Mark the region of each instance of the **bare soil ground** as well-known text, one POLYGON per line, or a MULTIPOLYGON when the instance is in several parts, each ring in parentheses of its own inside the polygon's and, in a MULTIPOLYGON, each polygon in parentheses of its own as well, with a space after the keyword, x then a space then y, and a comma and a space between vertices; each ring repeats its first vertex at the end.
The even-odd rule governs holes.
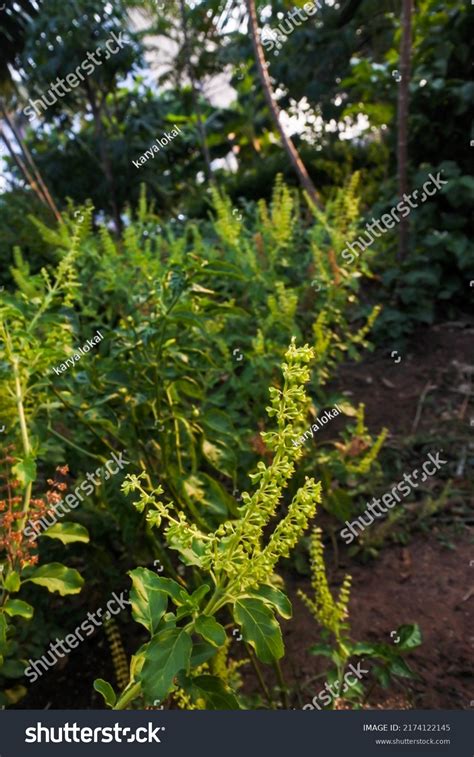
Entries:
MULTIPOLYGON (((474 647, 474 516, 473 505, 474 419, 473 360, 474 328, 470 322, 458 322, 423 330, 416 334, 405 354, 391 356, 390 350, 378 351, 362 363, 342 366, 338 373, 337 388, 350 393, 353 402, 365 402, 367 424, 374 434, 386 425, 390 430, 389 447, 402 451, 428 439, 435 449, 444 448, 455 461, 449 474, 453 481, 453 492, 440 512, 429 520, 424 531, 411 534, 407 545, 385 544, 377 559, 363 564, 343 554, 340 560, 340 568, 330 576, 338 587, 347 571, 354 577, 350 611, 351 635, 354 640, 391 641, 390 633, 403 623, 419 623, 424 642, 410 657, 410 664, 422 680, 410 683, 398 694, 375 689, 367 706, 387 708, 412 707, 424 709, 467 709, 474 705, 473 651, 474 647)), ((307 648, 318 641, 318 631, 313 620, 296 595, 297 587, 311 594, 310 583, 294 576, 286 576, 297 620, 286 625, 287 675, 300 691, 305 689, 305 682, 322 670, 321 660, 306 653, 307 648)), ((322 686, 316 680, 311 696, 300 696, 302 703, 309 702, 322 686)), ((329 562, 333 558, 329 544, 325 553, 329 562)))

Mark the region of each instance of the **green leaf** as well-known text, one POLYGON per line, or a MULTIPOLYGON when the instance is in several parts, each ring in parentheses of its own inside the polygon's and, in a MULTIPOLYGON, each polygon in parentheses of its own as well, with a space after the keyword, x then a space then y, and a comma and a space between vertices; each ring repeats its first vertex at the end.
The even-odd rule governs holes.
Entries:
POLYGON ((231 479, 236 468, 236 459, 235 454, 232 448, 221 440, 211 441, 207 439, 203 439, 202 444, 202 452, 207 461, 218 471, 231 479))
POLYGON ((4 585, 8 592, 13 593, 17 592, 20 588, 21 583, 19 574, 14 571, 7 576, 5 580, 4 585))
POLYGON ((400 640, 397 644, 398 651, 405 651, 416 648, 422 644, 422 636, 418 624, 407 624, 401 626, 397 629, 397 633, 400 640))
POLYGON ((326 510, 339 519, 339 521, 344 522, 351 517, 353 510, 353 499, 347 492, 339 488, 335 488, 325 498, 326 502, 324 506, 326 510))
POLYGON ((379 667, 374 665, 371 672, 379 682, 384 688, 389 688, 391 681, 390 675, 386 668, 379 667))
POLYGON ((233 264, 222 261, 213 260, 212 262, 205 266, 199 274, 200 275, 211 276, 216 274, 220 276, 223 275, 227 278, 232 278, 240 280, 245 280, 245 276, 242 274, 242 270, 233 264))
POLYGON ((164 700, 172 685, 174 677, 182 670, 188 671, 192 647, 192 641, 190 635, 182 629, 169 629, 155 635, 148 644, 144 652, 145 659, 142 668, 138 677, 147 701, 153 701, 157 699, 164 700))
POLYGON ((4 663, 1 669, 1 675, 7 678, 11 678, 12 679, 22 677, 25 671, 25 663, 23 663, 18 660, 12 659, 7 659, 4 663))
POLYGON ((199 587, 193 592, 190 598, 190 602, 193 607, 198 608, 202 601, 205 596, 207 595, 211 588, 208 584, 203 584, 199 587))
POLYGON ((213 407, 206 409, 201 422, 206 429, 218 433, 220 436, 225 435, 233 436, 235 430, 230 419, 227 414, 216 408, 213 407))
POLYGON ((65 522, 55 524, 42 533, 41 536, 45 536, 52 539, 58 539, 64 544, 79 542, 88 543, 90 539, 89 534, 86 528, 78 523, 65 522))
POLYGON ((145 568, 138 568, 128 573, 131 577, 133 586, 130 592, 130 597, 133 617, 137 622, 141 624, 149 631, 151 635, 154 635, 162 618, 167 609, 168 599, 167 593, 162 590, 159 577, 151 571, 145 568))
POLYGON ((27 603, 19 599, 8 599, 6 603, 4 604, 3 609, 9 616, 20 616, 26 619, 32 619, 34 612, 34 608, 27 603))
POLYGON ((15 476, 20 482, 23 487, 25 487, 29 484, 35 481, 37 473, 35 459, 30 455, 22 459, 12 467, 12 471, 15 476))
POLYGON ((96 691, 101 694, 105 702, 109 707, 113 708, 117 700, 117 697, 113 688, 110 683, 104 680, 99 678, 94 681, 93 686, 96 691))
POLYGON ((239 702, 233 693, 227 690, 222 680, 217 677, 208 675, 202 675, 192 679, 189 688, 192 697, 195 702, 199 700, 204 700, 205 705, 205 709, 214 710, 231 710, 240 709, 239 702))
POLYGON ((3 613, 0 613, 0 649, 1 651, 6 642, 7 625, 7 621, 3 613))
POLYGON ((289 620, 292 616, 292 606, 287 596, 280 590, 268 585, 261 585, 257 590, 252 592, 251 596, 263 599, 264 602, 276 608, 281 617, 289 620))
POLYGON ((199 399, 199 400, 203 398, 203 391, 197 381, 189 377, 185 377, 178 380, 170 386, 176 386, 179 391, 188 396, 195 399, 199 399))
POLYGON ((195 622, 195 630, 207 641, 217 647, 221 646, 225 643, 226 637, 226 632, 223 626, 219 623, 212 616, 200 615, 195 622))
POLYGON ((357 417, 358 410, 352 405, 348 402, 338 400, 337 404, 342 413, 347 416, 352 417, 357 417))
MULTIPOLYGON (((153 584, 160 591, 171 597, 176 605, 179 606, 190 603, 191 598, 187 591, 174 580, 172 579, 155 576, 155 580, 153 584)), ((133 570, 130 575, 134 572, 133 570)))
POLYGON ((205 518, 207 523, 213 526, 222 522, 228 518, 229 514, 238 515, 238 510, 234 498, 225 491, 218 481, 204 473, 189 475, 183 482, 182 495, 190 507, 191 511, 196 510, 201 516, 205 518))
POLYGON ((358 655, 365 655, 370 656, 374 654, 376 650, 374 646, 368 642, 358 642, 350 647, 351 654, 358 655))
POLYGON ((59 563, 50 563, 42 566, 35 570, 23 583, 30 582, 43 586, 50 592, 57 592, 62 596, 79 593, 84 583, 84 580, 77 570, 69 568, 59 563))
POLYGON ((397 657, 390 663, 389 667, 389 671, 391 675, 415 679, 418 677, 413 672, 405 661, 401 657, 397 657))
POLYGON ((234 605, 234 618, 241 627, 243 639, 254 648, 258 658, 264 663, 271 663, 280 658, 284 655, 284 647, 280 627, 270 609, 260 599, 240 599, 234 605))
POLYGON ((216 647, 206 642, 196 642, 193 646, 191 657, 191 666, 193 669, 206 662, 216 654, 216 647))
POLYGON ((333 649, 331 645, 323 643, 318 643, 318 644, 311 646, 308 650, 310 654, 320 656, 324 656, 332 659, 333 655, 333 649))

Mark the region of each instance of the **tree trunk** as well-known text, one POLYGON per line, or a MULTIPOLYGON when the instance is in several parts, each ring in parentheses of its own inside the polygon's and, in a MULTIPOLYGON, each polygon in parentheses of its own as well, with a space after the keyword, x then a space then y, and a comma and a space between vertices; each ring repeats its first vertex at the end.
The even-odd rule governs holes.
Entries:
POLYGON ((20 148, 25 160, 25 164, 29 166, 36 181, 38 187, 48 206, 59 223, 62 223, 62 218, 48 188, 45 183, 27 146, 19 130, 14 122, 10 117, 2 100, 0 103, 0 109, 5 120, 6 121, 20 148))
POLYGON ((282 141, 283 146, 299 179, 302 186, 315 206, 322 210, 322 204, 319 195, 297 150, 291 138, 285 131, 280 119, 280 111, 275 99, 259 35, 258 23, 255 0, 246 0, 249 17, 249 22, 256 62, 264 93, 271 114, 282 141))
POLYGON ((24 178, 31 188, 34 191, 41 203, 53 212, 51 206, 50 206, 46 197, 26 166, 19 154, 15 152, 2 126, 0 124, 0 137, 24 178))
MULTIPOLYGON (((401 201, 408 190, 408 126, 409 104, 409 89, 411 70, 412 30, 413 0, 402 0, 402 30, 400 54, 400 71, 401 79, 399 83, 398 104, 398 145, 397 149, 398 175, 398 192, 401 201)), ((398 261, 403 261, 408 254, 409 240, 409 216, 400 219, 399 232, 398 261)))

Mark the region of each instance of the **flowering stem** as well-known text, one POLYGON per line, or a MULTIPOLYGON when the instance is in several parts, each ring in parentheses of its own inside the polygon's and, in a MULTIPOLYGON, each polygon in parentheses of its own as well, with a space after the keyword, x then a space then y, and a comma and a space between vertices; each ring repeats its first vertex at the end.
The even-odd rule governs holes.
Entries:
MULTIPOLYGON (((19 359, 11 353, 11 344, 8 344, 8 351, 11 357, 13 371, 15 382, 15 394, 24 452, 25 457, 31 456, 31 448, 25 414, 23 400, 23 393, 21 383, 19 367, 19 359)), ((32 489, 32 480, 27 484, 24 496, 23 509, 23 516, 19 522, 19 532, 23 531, 24 526, 28 513, 30 504, 32 489)))

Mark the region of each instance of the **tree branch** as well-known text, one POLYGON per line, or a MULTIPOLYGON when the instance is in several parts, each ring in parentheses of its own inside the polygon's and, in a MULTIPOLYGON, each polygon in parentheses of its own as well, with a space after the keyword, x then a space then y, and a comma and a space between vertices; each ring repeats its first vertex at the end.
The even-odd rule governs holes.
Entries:
POLYGON ((257 67, 266 100, 276 127, 280 135, 283 146, 303 187, 311 200, 317 208, 322 209, 322 204, 319 195, 297 150, 291 138, 286 132, 281 122, 279 108, 276 102, 262 46, 260 40, 255 0, 246 0, 249 19, 249 25, 251 33, 257 67))

